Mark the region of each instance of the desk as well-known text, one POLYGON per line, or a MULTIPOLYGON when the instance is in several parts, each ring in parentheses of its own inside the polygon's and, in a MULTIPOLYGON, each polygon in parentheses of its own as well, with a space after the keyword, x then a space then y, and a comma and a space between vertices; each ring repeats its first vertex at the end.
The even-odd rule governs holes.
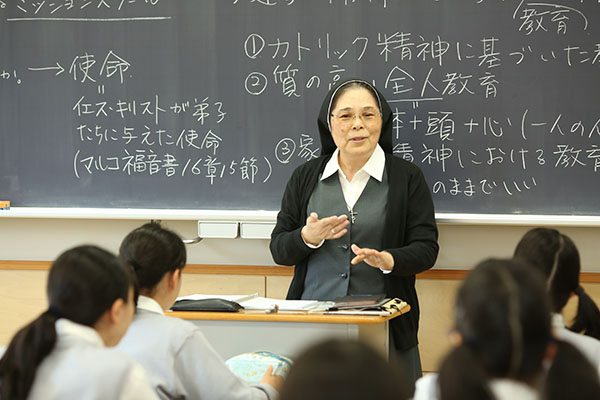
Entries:
POLYGON ((279 313, 270 314, 240 311, 235 313, 178 311, 165 313, 166 315, 189 320, 200 326, 207 339, 224 360, 241 353, 256 351, 268 351, 293 357, 307 347, 326 338, 357 339, 369 343, 387 358, 389 347, 389 321, 409 311, 411 306, 407 306, 398 312, 389 316, 279 313))

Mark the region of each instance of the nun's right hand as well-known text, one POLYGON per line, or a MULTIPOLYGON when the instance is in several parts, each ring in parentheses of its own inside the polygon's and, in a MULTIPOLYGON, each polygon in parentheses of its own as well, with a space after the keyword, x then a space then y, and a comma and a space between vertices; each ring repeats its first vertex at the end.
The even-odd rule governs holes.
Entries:
POLYGON ((348 230, 345 228, 350 224, 347 215, 333 216, 319 219, 317 213, 313 212, 307 217, 306 224, 301 231, 302 237, 306 243, 314 246, 318 246, 325 240, 337 239, 346 234, 348 230))

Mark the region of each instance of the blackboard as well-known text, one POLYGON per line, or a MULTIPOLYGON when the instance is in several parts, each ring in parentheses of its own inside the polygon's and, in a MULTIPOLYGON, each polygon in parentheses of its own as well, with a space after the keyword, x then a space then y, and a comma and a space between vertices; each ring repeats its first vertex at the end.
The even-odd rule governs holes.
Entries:
POLYGON ((600 3, 589 0, 546 2, 509 0, 85 0, 32 2, 0 0, 0 200, 11 200, 13 206, 250 210, 277 210, 286 181, 295 167, 320 153, 315 116, 328 87, 346 76, 359 76, 374 83, 385 94, 395 112, 395 155, 410 159, 423 169, 433 194, 437 212, 573 215, 600 215, 600 3))

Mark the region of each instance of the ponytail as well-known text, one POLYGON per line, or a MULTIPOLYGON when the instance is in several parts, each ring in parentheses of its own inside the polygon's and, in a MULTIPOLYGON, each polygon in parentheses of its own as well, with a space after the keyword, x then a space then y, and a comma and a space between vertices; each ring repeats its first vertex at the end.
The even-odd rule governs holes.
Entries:
POLYGON ((38 366, 53 349, 56 342, 56 336, 55 324, 57 317, 49 310, 43 313, 35 320, 20 330, 13 338, 0 362, 0 400, 26 400, 32 387, 38 366))
POLYGON ((494 397, 487 385, 489 377, 485 371, 483 366, 479 359, 475 357, 471 350, 464 343, 451 351, 441 364, 438 379, 441 400, 460 400, 468 398, 472 398, 480 400, 493 400, 494 397))
POLYGON ((573 324, 569 329, 572 331, 579 333, 583 332, 585 335, 600 339, 600 311, 597 306, 581 286, 578 286, 575 291, 578 297, 578 307, 576 316, 573 324))

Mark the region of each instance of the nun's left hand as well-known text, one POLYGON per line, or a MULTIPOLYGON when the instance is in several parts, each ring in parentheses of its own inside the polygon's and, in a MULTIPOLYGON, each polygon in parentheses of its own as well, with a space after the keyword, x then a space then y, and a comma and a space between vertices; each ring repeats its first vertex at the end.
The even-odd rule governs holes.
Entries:
POLYGON ((363 248, 358 247, 356 244, 352 244, 351 248, 356 255, 351 261, 352 264, 356 264, 362 261, 375 268, 380 268, 378 269, 389 271, 393 270, 394 266, 394 261, 393 257, 389 252, 385 251, 378 251, 373 249, 363 248))

